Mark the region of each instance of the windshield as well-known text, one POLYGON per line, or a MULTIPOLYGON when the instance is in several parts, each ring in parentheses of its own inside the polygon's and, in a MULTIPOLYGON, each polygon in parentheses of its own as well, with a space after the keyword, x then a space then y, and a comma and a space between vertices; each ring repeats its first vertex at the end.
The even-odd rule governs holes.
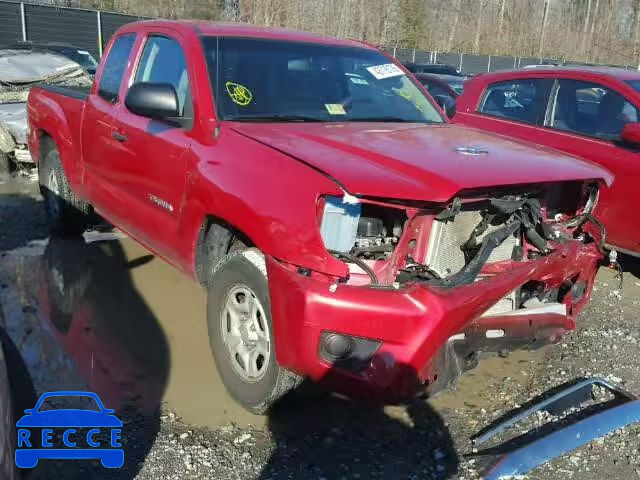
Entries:
POLYGON ((93 57, 88 51, 62 47, 58 48, 52 47, 50 50, 61 54, 77 63, 90 72, 95 73, 97 66, 97 61, 93 57))
POLYGON ((237 37, 205 37, 203 40, 219 117, 226 120, 243 121, 302 121, 339 122, 360 121, 442 123, 443 119, 433 105, 411 79, 382 53, 370 49, 237 37))

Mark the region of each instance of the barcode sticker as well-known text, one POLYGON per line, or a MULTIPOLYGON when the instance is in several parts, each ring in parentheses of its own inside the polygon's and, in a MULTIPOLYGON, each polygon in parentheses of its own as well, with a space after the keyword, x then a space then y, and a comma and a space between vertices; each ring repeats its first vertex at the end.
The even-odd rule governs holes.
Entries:
POLYGON ((396 65, 392 63, 388 63, 390 64, 385 64, 368 67, 367 66, 367 70, 377 79, 383 79, 400 75, 404 75, 404 72, 396 65))

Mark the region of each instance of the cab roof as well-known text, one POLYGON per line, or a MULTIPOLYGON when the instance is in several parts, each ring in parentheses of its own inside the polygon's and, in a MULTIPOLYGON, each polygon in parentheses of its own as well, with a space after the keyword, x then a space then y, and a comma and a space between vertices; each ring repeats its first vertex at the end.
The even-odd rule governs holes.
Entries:
POLYGON ((243 23, 219 22, 196 20, 146 20, 127 24, 121 31, 135 31, 139 26, 168 28, 185 32, 194 32, 201 35, 241 36, 313 43, 331 44, 341 46, 375 49, 376 48, 363 42, 349 39, 340 39, 325 35, 274 27, 257 26, 243 23))
POLYGON ((570 73, 593 74, 595 78, 604 76, 617 79, 622 81, 633 80, 640 80, 640 71, 634 70, 626 70, 621 68, 606 66, 572 65, 565 65, 561 66, 551 65, 536 65, 535 67, 506 70, 490 73, 477 75, 483 77, 491 75, 493 77, 507 77, 520 76, 524 77, 529 76, 552 76, 559 73, 570 73))

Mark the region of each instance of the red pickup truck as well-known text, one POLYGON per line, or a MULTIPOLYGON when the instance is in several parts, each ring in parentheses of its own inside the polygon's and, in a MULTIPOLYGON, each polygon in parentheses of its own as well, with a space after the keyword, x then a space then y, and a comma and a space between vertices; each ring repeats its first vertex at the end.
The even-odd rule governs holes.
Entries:
POLYGON ((382 51, 359 42, 283 30, 199 22, 146 21, 122 27, 110 41, 89 91, 45 86, 32 89, 28 100, 29 146, 37 164, 48 218, 53 229, 64 234, 83 229, 92 209, 173 265, 198 279, 207 289, 210 345, 221 376, 230 393, 249 410, 262 412, 303 377, 324 381, 343 392, 405 395, 421 384, 437 391, 475 364, 477 354, 553 343, 575 326, 574 318, 588 299, 601 253, 601 232, 591 214, 600 187, 613 181, 609 174, 596 166, 486 133, 450 124, 435 102, 407 71, 382 51))

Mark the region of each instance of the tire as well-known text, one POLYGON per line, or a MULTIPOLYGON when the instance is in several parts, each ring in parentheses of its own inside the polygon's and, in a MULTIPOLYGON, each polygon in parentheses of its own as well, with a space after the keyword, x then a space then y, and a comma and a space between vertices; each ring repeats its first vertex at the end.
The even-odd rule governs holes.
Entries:
POLYGON ((211 223, 203 234, 204 238, 201 246, 198 250, 196 256, 196 275, 199 282, 205 288, 217 264, 227 255, 236 251, 247 249, 248 245, 230 229, 218 223, 211 223))
POLYGON ((39 177, 40 189, 44 197, 45 211, 48 223, 52 232, 60 235, 81 233, 86 229, 91 208, 89 204, 79 199, 71 189, 67 178, 61 163, 59 153, 56 147, 50 143, 44 148, 42 164, 39 170, 39 177))
POLYGON ((234 399, 252 413, 263 414, 281 397, 299 383, 300 377, 280 367, 276 362, 275 355, 274 333, 271 319, 270 300, 264 258, 255 248, 233 252, 224 258, 218 263, 209 280, 207 290, 207 317, 210 345, 220 376, 227 390, 234 399), (234 309, 226 305, 228 300, 235 303, 234 309), (249 313, 251 305, 254 305, 253 314, 249 313), (234 349, 232 346, 236 341, 238 346, 234 349), (243 352, 244 360, 241 355, 236 352, 243 352))
POLYGON ((0 151, 0 180, 9 180, 11 173, 11 163, 8 154, 0 151))
POLYGON ((50 304, 50 319, 57 332, 65 336, 71 328, 73 317, 80 303, 84 298, 91 281, 91 271, 87 254, 87 248, 82 238, 76 240, 53 237, 48 242, 44 255, 45 261, 44 265, 48 296, 50 304))

